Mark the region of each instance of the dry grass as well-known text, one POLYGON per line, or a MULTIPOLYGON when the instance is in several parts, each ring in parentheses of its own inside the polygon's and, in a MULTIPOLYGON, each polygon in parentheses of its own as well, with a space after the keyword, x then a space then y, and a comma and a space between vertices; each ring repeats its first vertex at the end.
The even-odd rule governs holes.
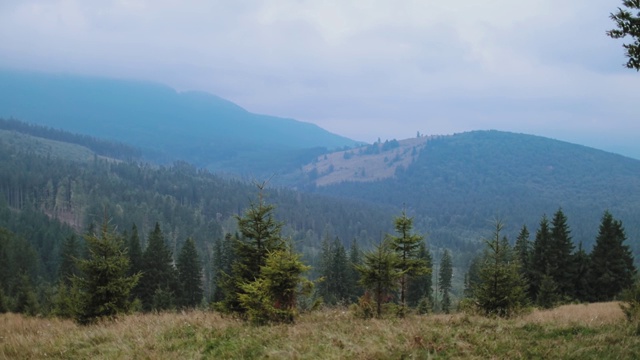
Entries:
POLYGON ((355 319, 349 311, 339 309, 325 310, 303 315, 295 325, 256 327, 209 312, 171 313, 127 316, 117 321, 84 327, 67 320, 30 318, 14 314, 0 315, 0 359, 82 358, 103 359, 123 358, 158 359, 198 359, 203 358, 354 359, 433 358, 481 359, 494 358, 640 358, 640 339, 625 321, 617 303, 603 303, 586 305, 570 305, 547 311, 537 311, 516 319, 492 319, 461 314, 447 315, 412 316, 402 319, 365 320, 355 319))

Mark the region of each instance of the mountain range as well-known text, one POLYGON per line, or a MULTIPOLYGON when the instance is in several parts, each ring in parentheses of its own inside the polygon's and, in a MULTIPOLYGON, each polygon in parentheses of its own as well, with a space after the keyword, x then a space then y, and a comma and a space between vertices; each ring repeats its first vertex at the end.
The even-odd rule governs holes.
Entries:
MULTIPOLYGON (((350 200, 349 210, 358 216, 341 224, 316 224, 313 217, 330 219, 334 217, 309 213, 310 219, 296 219, 296 234, 304 234, 305 227, 313 222, 314 238, 318 239, 322 227, 332 228, 334 233, 354 235, 364 231, 361 219, 367 218, 368 208, 376 208, 376 218, 391 217, 404 209, 415 219, 416 229, 425 234, 432 245, 454 249, 476 249, 496 217, 507 223, 506 233, 512 240, 521 226, 525 225, 534 233, 541 218, 562 208, 568 218, 574 241, 588 248, 593 244, 601 215, 607 209, 623 222, 635 253, 640 255, 640 161, 583 146, 537 136, 497 131, 476 131, 444 136, 420 136, 410 139, 379 141, 373 144, 361 144, 303 122, 249 113, 236 105, 213 95, 195 92, 179 93, 165 86, 134 81, 1 71, 0 82, 10 85, 0 88, 0 116, 116 141, 139 149, 143 160, 162 165, 179 160, 213 171, 267 178, 272 175, 273 182, 303 192, 320 194, 323 206, 315 209, 323 213, 330 211, 331 198, 350 200)), ((34 139, 40 136, 21 137, 3 133, 1 142, 26 151, 33 149, 65 158, 70 153, 86 158, 97 151, 77 150, 78 141, 72 139, 50 143, 34 139)), ((369 231, 367 243, 375 242, 380 236, 369 231)), ((244 204, 227 205, 240 210, 244 204)), ((304 243, 313 246, 309 237, 304 243)))

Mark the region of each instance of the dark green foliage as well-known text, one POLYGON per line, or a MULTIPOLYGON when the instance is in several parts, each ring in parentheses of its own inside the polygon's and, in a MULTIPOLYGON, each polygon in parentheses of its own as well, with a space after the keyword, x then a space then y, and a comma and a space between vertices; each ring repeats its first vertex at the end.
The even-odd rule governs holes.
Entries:
POLYGON ((362 260, 362 255, 356 239, 353 239, 349 252, 349 268, 348 287, 350 290, 350 303, 356 302, 364 293, 362 288, 360 285, 360 274, 356 267, 361 266, 362 260))
POLYGON ((423 243, 423 237, 413 233, 413 218, 409 218, 403 210, 402 214, 394 219, 394 226, 397 236, 388 235, 388 240, 392 250, 397 254, 397 261, 396 265, 400 274, 399 282, 400 294, 400 303, 401 307, 400 312, 403 315, 406 311, 406 295, 410 280, 414 277, 431 273, 431 269, 428 268, 425 260, 418 257, 418 253, 421 243, 423 243))
POLYGON ((345 248, 339 239, 335 238, 331 243, 326 237, 323 241, 320 257, 320 266, 319 273, 322 280, 318 287, 318 293, 323 299, 325 303, 332 305, 349 302, 352 296, 353 288, 350 288, 351 282, 351 269, 345 248))
POLYGON ((82 275, 73 278, 73 286, 78 289, 80 302, 77 307, 78 311, 76 318, 79 323, 86 324, 104 318, 113 318, 130 310, 130 292, 139 279, 139 274, 128 276, 129 261, 123 240, 108 229, 106 221, 102 226, 99 236, 94 234, 85 235, 88 253, 88 258, 77 261, 82 275))
POLYGON ((624 289, 630 287, 633 283, 633 279, 636 273, 636 269, 633 263, 633 257, 627 245, 624 243, 626 239, 624 228, 621 221, 614 219, 610 212, 606 211, 603 215, 595 245, 591 253, 591 266, 590 275, 591 279, 590 283, 594 290, 593 295, 594 300, 599 301, 605 301, 613 299, 624 289))
POLYGON ((553 218, 552 223, 550 250, 548 254, 549 273, 558 287, 559 295, 565 299, 571 299, 574 294, 574 284, 575 274, 573 254, 574 247, 567 222, 567 219, 562 210, 558 209, 553 218))
POLYGON ((628 36, 632 38, 632 42, 627 44, 622 44, 626 51, 625 55, 629 59, 626 64, 626 68, 635 69, 640 72, 640 1, 636 0, 622 0, 623 6, 627 9, 618 8, 618 12, 610 14, 611 19, 616 23, 616 29, 607 31, 607 35, 615 39, 624 38, 628 36))
POLYGON ((40 309, 40 305, 38 302, 37 295, 30 278, 25 274, 19 275, 19 279, 15 297, 15 304, 13 310, 13 312, 34 316, 38 314, 40 309))
POLYGON ((213 286, 213 291, 211 300, 214 304, 224 302, 226 294, 235 293, 234 288, 235 290, 233 279, 231 276, 232 272, 232 265, 235 261, 234 245, 237 240, 237 238, 228 233, 222 238, 218 238, 214 240, 213 249, 213 270, 212 274, 213 286))
MULTIPOLYGON (((635 281, 633 285, 627 289, 623 291, 621 298, 622 302, 620 305, 628 321, 640 325, 640 281, 635 281)), ((636 328, 640 331, 640 327, 636 328)))
POLYGON ((183 307, 194 308, 200 304, 203 298, 204 293, 202 285, 203 270, 199 255, 195 246, 195 243, 190 237, 184 244, 178 258, 177 265, 179 283, 181 287, 180 296, 178 303, 183 307))
POLYGON ((533 296, 531 299, 535 301, 541 288, 542 280, 545 275, 551 276, 551 268, 554 264, 550 263, 551 255, 551 231, 549 227, 549 223, 546 215, 543 215, 539 225, 533 245, 533 250, 531 258, 530 285, 529 293, 533 296))
POLYGON ((593 290, 590 281, 591 258, 584 250, 581 242, 580 241, 578 248, 573 257, 574 259, 574 298, 579 301, 584 302, 589 301, 593 290))
POLYGON ((178 294, 177 272, 173 264, 172 254, 165 242, 163 234, 158 223, 156 223, 154 230, 149 234, 146 248, 143 254, 142 272, 142 276, 140 280, 140 299, 142 302, 142 306, 145 311, 158 310, 164 310, 172 308, 175 303, 175 299, 178 294))
POLYGON ((261 266, 259 277, 252 281, 241 284, 242 291, 239 295, 240 302, 245 311, 248 318, 251 322, 262 325, 270 322, 279 323, 293 323, 297 314, 296 309, 297 294, 301 291, 308 293, 311 289, 312 284, 301 275, 310 269, 301 262, 298 255, 290 249, 280 249, 270 252, 265 260, 265 265, 261 266))
POLYGON ((376 246, 373 250, 364 254, 363 263, 357 267, 360 274, 360 283, 366 290, 370 292, 376 307, 376 317, 382 317, 382 305, 388 301, 393 293, 398 288, 398 281, 402 274, 398 269, 398 257, 396 253, 388 242, 384 241, 376 246))
POLYGON ((559 302, 560 298, 557 285, 551 275, 546 274, 542 276, 539 290, 537 294, 536 302, 538 306, 548 309, 553 307, 559 302))
POLYGON ((496 221, 493 237, 489 240, 485 240, 487 248, 484 256, 484 260, 479 270, 480 282, 475 289, 474 294, 475 300, 482 311, 487 315, 495 315, 505 317, 515 314, 525 301, 525 296, 526 286, 520 272, 519 264, 512 254, 512 250, 505 238, 501 238, 500 233, 503 227, 501 221, 496 221))
MULTIPOLYGON (((127 243, 128 253, 130 263, 129 264, 128 275, 141 274, 143 271, 143 253, 140 242, 139 233, 136 224, 133 223, 130 236, 127 243)), ((131 299, 140 299, 141 295, 141 284, 142 283, 138 282, 131 292, 131 299)))
POLYGON ((451 283, 453 272, 453 268, 452 259, 448 250, 445 249, 441 262, 439 272, 439 276, 438 280, 439 290, 442 296, 441 308, 444 313, 449 313, 451 304, 450 293, 452 285, 451 283))
POLYGON ((530 282, 530 270, 532 250, 531 248, 532 246, 530 239, 530 234, 526 225, 523 225, 517 238, 514 247, 514 252, 517 259, 520 263, 521 267, 521 273, 528 285, 530 282))
POLYGON ((61 257, 60 264, 58 271, 58 277, 60 282, 67 286, 71 286, 71 279, 79 274, 79 270, 77 266, 77 261, 80 257, 80 251, 79 247, 80 245, 75 234, 73 234, 64 241, 60 256, 61 257))
POLYGON ((464 296, 467 298, 473 298, 476 290, 479 285, 482 281, 480 274, 480 268, 483 261, 484 260, 482 256, 475 256, 471 261, 467 272, 464 279, 464 296))
POLYGON ((0 315, 9 311, 9 306, 8 308, 7 300, 5 296, 1 286, 0 287, 0 315))
MULTIPOLYGON (((409 307, 415 307, 426 301, 430 307, 433 303, 432 284, 432 272, 430 271, 424 274, 415 276, 410 279, 407 290, 407 303, 409 307)), ((424 242, 421 242, 418 249, 417 256, 418 259, 422 259, 428 269, 433 269, 433 262, 431 254, 424 242)))
MULTIPOLYGON (((236 217, 241 235, 234 243, 234 256, 235 260, 232 266, 230 278, 223 282, 224 293, 224 299, 221 306, 224 311, 237 313, 247 316, 248 307, 242 304, 241 299, 251 300, 245 296, 248 289, 257 296, 262 296, 260 301, 268 301, 267 295, 258 295, 262 291, 267 291, 264 284, 253 282, 261 277, 261 270, 266 264, 267 258, 270 253, 286 250, 286 245, 284 240, 281 236, 282 223, 275 220, 273 216, 274 205, 264 203, 262 193, 260 193, 258 204, 252 203, 242 216, 236 217)), ((262 282, 267 281, 262 278, 262 282)))

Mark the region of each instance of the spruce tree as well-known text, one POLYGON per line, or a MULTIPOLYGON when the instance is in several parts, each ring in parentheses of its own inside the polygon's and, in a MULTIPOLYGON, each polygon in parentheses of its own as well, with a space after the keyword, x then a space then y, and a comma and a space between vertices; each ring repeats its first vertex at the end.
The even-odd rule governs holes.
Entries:
POLYGON ((390 245, 397 255, 397 265, 400 276, 399 280, 400 294, 400 303, 401 307, 400 314, 406 313, 406 295, 410 279, 430 272, 425 260, 418 258, 418 253, 420 245, 424 240, 421 236, 412 232, 413 226, 413 219, 407 216, 404 210, 400 217, 395 218, 394 223, 397 236, 389 236, 390 245))
POLYGON ((178 257, 177 266, 179 283, 181 287, 179 305, 183 307, 194 308, 199 305, 203 298, 204 293, 202 285, 203 271, 201 262, 194 241, 189 237, 184 244, 178 257))
POLYGON ((350 301, 350 292, 349 285, 350 269, 349 262, 346 251, 339 239, 335 238, 330 244, 326 238, 323 242, 321 255, 320 274, 323 280, 320 284, 320 294, 326 303, 333 305, 340 303, 344 303, 350 301))
POLYGON ((85 236, 89 258, 77 261, 82 275, 73 278, 73 285, 79 292, 80 303, 77 307, 77 321, 83 324, 90 323, 101 318, 113 318, 120 314, 128 312, 130 308, 130 292, 139 279, 139 275, 127 276, 129 261, 124 245, 121 239, 108 229, 106 220, 101 229, 100 236, 89 234, 85 236))
POLYGON ((512 251, 506 238, 500 238, 500 233, 503 228, 501 221, 496 221, 494 233, 491 239, 485 241, 487 247, 485 251, 484 260, 479 269, 480 282, 474 292, 474 296, 478 305, 486 315, 495 315, 505 317, 511 316, 524 304, 525 298, 525 284, 520 272, 518 261, 514 258, 512 251))
MULTIPOLYGON (((530 265, 531 267, 532 245, 530 239, 530 234, 526 225, 523 225, 519 233, 514 246, 514 250, 516 257, 520 264, 521 274, 526 283, 530 286, 531 280, 531 272, 530 265)), ((532 298, 530 293, 530 298, 532 298)))
POLYGON ((79 270, 77 267, 77 261, 80 254, 78 241, 75 234, 70 235, 72 236, 67 237, 63 243, 60 255, 60 265, 58 269, 58 277, 59 281, 68 287, 71 285, 71 279, 79 274, 79 270))
POLYGON ((440 292, 442 296, 441 307, 442 311, 446 313, 450 312, 451 301, 450 297, 451 283, 453 273, 452 260, 449 251, 445 249, 441 262, 439 272, 439 276, 438 283, 440 292))
MULTIPOLYGON (((416 307, 423 299, 428 304, 433 304, 432 283, 432 273, 430 272, 416 276, 410 279, 407 291, 407 303, 409 307, 416 307)), ((432 257, 430 252, 423 241, 421 242, 417 253, 417 257, 425 262, 427 268, 432 269, 433 265, 432 257)))
POLYGON ((234 245, 237 240, 237 235, 235 238, 232 234, 228 233, 222 238, 219 238, 214 241, 213 248, 213 270, 212 274, 213 288, 212 302, 224 308, 223 304, 226 294, 234 293, 235 286, 233 285, 232 270, 232 265, 235 260, 234 245))
POLYGON ((265 265, 261 266, 260 273, 255 280, 243 283, 241 287, 242 291, 239 295, 239 300, 248 318, 251 322, 259 324, 273 323, 293 323, 297 314, 296 307, 297 296, 300 292, 309 293, 313 284, 301 275, 311 268, 302 263, 298 254, 294 253, 290 245, 286 248, 269 252, 265 261, 265 265))
POLYGON ((234 253, 235 261, 232 266, 232 276, 225 283, 225 297, 221 305, 221 309, 228 312, 235 312, 242 315, 246 314, 246 308, 240 302, 241 295, 245 293, 246 285, 260 277, 261 269, 265 264, 269 253, 286 249, 286 244, 281 234, 283 224, 275 220, 273 216, 274 206, 264 202, 262 193, 260 193, 258 203, 252 203, 242 216, 236 217, 241 235, 234 243, 234 253))
POLYGON ((143 254, 142 271, 142 277, 140 281, 140 299, 142 302, 142 306, 145 311, 171 309, 175 304, 175 300, 178 292, 177 273, 173 263, 172 254, 165 242, 163 234, 158 223, 156 223, 154 229, 149 235, 146 248, 143 254))
POLYGON ((398 270, 398 257, 396 252, 392 250, 387 240, 376 246, 375 249, 364 254, 363 263, 357 267, 360 274, 360 282, 363 287, 372 293, 376 306, 376 317, 382 317, 382 306, 391 296, 398 286, 398 279, 402 276, 402 272, 398 270))
POLYGON ((606 301, 614 299, 625 289, 633 286, 633 279, 636 273, 633 256, 628 246, 624 243, 626 239, 624 228, 621 221, 614 219, 612 215, 609 211, 605 211, 599 227, 599 232, 593 249, 591 253, 591 258, 590 283, 594 290, 593 295, 593 299, 597 301, 606 301))
POLYGON ((552 223, 550 251, 549 263, 554 265, 550 269, 550 274, 557 285, 560 296, 565 300, 571 299, 574 294, 574 280, 575 274, 573 254, 574 247, 567 222, 567 219, 562 210, 558 209, 553 218, 552 223))
MULTIPOLYGON (((133 223, 130 236, 127 244, 129 259, 129 265, 128 274, 132 275, 144 272, 143 271, 143 254, 140 242, 139 233, 136 224, 133 223)), ((141 298, 141 294, 140 281, 132 290, 131 293, 131 299, 141 298)))
POLYGON ((546 275, 551 276, 552 272, 552 267, 550 251, 551 251, 551 232, 547 216, 543 215, 536 233, 531 258, 530 285, 528 292, 532 301, 536 301, 541 287, 543 277, 546 275))
POLYGON ((349 300, 350 303, 354 303, 357 299, 363 295, 363 291, 360 285, 360 274, 356 267, 361 266, 362 260, 361 261, 362 255, 356 239, 353 239, 349 252, 349 274, 348 278, 349 300))
POLYGON ((578 249, 574 255, 574 295, 575 299, 582 302, 589 301, 591 298, 592 290, 590 282, 590 278, 591 260, 589 255, 584 250, 581 241, 578 247, 578 249))

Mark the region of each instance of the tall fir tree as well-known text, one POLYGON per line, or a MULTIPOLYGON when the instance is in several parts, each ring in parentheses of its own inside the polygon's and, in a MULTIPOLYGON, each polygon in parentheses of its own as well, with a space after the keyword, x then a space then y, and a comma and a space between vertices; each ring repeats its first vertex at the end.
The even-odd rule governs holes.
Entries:
POLYGON ((349 303, 354 303, 357 299, 363 295, 363 290, 360 284, 360 274, 356 267, 361 266, 362 260, 362 255, 356 239, 353 239, 349 250, 349 274, 348 279, 349 299, 349 303))
MULTIPOLYGON (((128 274, 131 275, 135 274, 142 273, 143 269, 143 254, 140 242, 139 233, 136 224, 132 224, 131 234, 128 240, 127 244, 129 259, 129 265, 128 274)), ((131 290, 131 295, 132 299, 141 298, 140 286, 140 282, 131 290)))
POLYGON ((228 233, 222 238, 218 238, 214 240, 212 265, 213 269, 212 275, 213 287, 212 302, 219 305, 222 304, 225 299, 225 294, 235 288, 232 283, 232 265, 235 260, 234 245, 237 240, 237 234, 234 238, 233 234, 228 233))
POLYGON ((349 302, 351 289, 349 289, 350 266, 346 251, 339 238, 335 238, 330 244, 326 238, 323 242, 321 256, 320 275, 323 279, 320 285, 320 294, 323 298, 325 302, 332 305, 349 302))
POLYGON ((451 302, 450 293, 452 285, 453 266, 451 257, 449 251, 445 248, 441 262, 439 273, 439 277, 438 281, 439 288, 441 295, 441 308, 444 313, 450 313, 451 302))
MULTIPOLYGON (((433 304, 432 283, 432 273, 430 272, 410 278, 407 293, 407 303, 409 307, 415 307, 422 301, 426 301, 429 305, 433 304)), ((426 263, 427 268, 432 269, 433 267, 433 260, 430 252, 426 246, 425 242, 423 240, 418 248, 417 257, 426 263)))
POLYGON ((151 231, 148 237, 147 246, 143 254, 142 264, 143 268, 140 283, 140 294, 143 310, 148 311, 169 309, 175 306, 175 302, 178 291, 177 272, 173 264, 172 254, 165 242, 159 223, 156 223, 153 231, 151 231))
POLYGON ((486 244, 486 248, 484 256, 484 260, 480 267, 479 272, 480 282, 473 293, 477 303, 485 314, 506 317, 513 315, 524 303, 526 298, 525 289, 526 286, 520 272, 518 261, 514 257, 506 237, 500 238, 500 233, 504 227, 500 221, 496 221, 494 233, 491 239, 485 240, 486 244))
POLYGON ((399 280, 400 300, 401 309, 400 314, 405 314, 407 305, 406 300, 407 291, 410 279, 430 272, 425 260, 418 257, 418 253, 420 245, 423 241, 423 237, 413 233, 413 218, 408 217, 404 210, 402 214, 394 219, 394 225, 397 236, 389 236, 390 245, 397 255, 397 265, 400 276, 399 280))
POLYGON ((592 288, 590 282, 590 276, 591 260, 589 254, 586 253, 581 242, 580 241, 578 249, 574 255, 574 295, 576 300, 583 302, 589 301, 592 293, 592 288))
POLYGON ((554 265, 550 269, 550 274, 557 285, 559 294, 565 301, 573 298, 575 293, 574 284, 575 273, 573 253, 574 247, 570 234, 571 232, 567 223, 567 219, 560 207, 554 215, 552 222, 550 253, 549 263, 554 265))
POLYGON ((357 268, 360 273, 360 282, 363 287, 372 293, 376 306, 376 317, 382 317, 382 305, 388 301, 398 286, 398 281, 402 274, 398 269, 398 256, 386 240, 379 244, 371 251, 364 254, 363 263, 357 268))
POLYGON ((203 299, 204 293, 202 284, 203 276, 203 270, 201 261, 197 251, 195 243, 192 238, 188 238, 184 244, 178 257, 177 266, 179 283, 181 287, 180 295, 178 303, 181 307, 194 308, 200 304, 203 299))
POLYGON ((529 289, 530 299, 535 302, 541 287, 544 275, 551 276, 551 268, 553 264, 551 262, 551 242, 552 244, 550 226, 547 216, 543 215, 536 233, 531 256, 530 277, 529 289))
POLYGON ((80 256, 79 243, 75 234, 72 234, 64 240, 60 254, 60 265, 58 269, 58 276, 59 282, 61 282, 67 287, 71 286, 71 279, 79 274, 79 270, 77 266, 77 261, 80 256))
MULTIPOLYGON (((529 287, 531 281, 531 269, 532 245, 530 239, 530 234, 528 229, 526 225, 523 225, 519 233, 514 246, 514 252, 516 257, 520 264, 520 268, 521 274, 523 278, 529 287)), ((528 294, 530 299, 536 294, 528 294)))
POLYGON ((286 250, 286 244, 281 235, 283 224, 275 220, 273 216, 274 205, 264 203, 262 191, 260 192, 258 203, 252 203, 242 216, 236 216, 241 236, 235 241, 234 248, 235 261, 232 266, 232 274, 224 286, 225 296, 221 306, 222 310, 238 313, 244 315, 247 309, 240 302, 241 295, 245 293, 245 285, 260 277, 261 269, 265 264, 269 253, 277 251, 286 250))
POLYGON ((130 292, 139 279, 139 273, 128 277, 127 272, 129 265, 129 260, 122 240, 108 228, 106 220, 101 227, 100 236, 89 234, 85 236, 89 258, 77 261, 82 274, 73 278, 73 286, 78 289, 80 302, 77 307, 77 321, 83 324, 90 323, 102 318, 113 318, 123 313, 127 313, 130 308, 130 292))
POLYGON ((626 239, 625 231, 621 221, 614 219, 612 215, 609 211, 605 211, 599 227, 599 232, 593 249, 591 253, 590 283, 593 288, 593 300, 600 301, 606 301, 614 299, 625 289, 631 287, 635 275, 637 271, 634 265, 634 261, 633 256, 628 246, 624 243, 626 239))

